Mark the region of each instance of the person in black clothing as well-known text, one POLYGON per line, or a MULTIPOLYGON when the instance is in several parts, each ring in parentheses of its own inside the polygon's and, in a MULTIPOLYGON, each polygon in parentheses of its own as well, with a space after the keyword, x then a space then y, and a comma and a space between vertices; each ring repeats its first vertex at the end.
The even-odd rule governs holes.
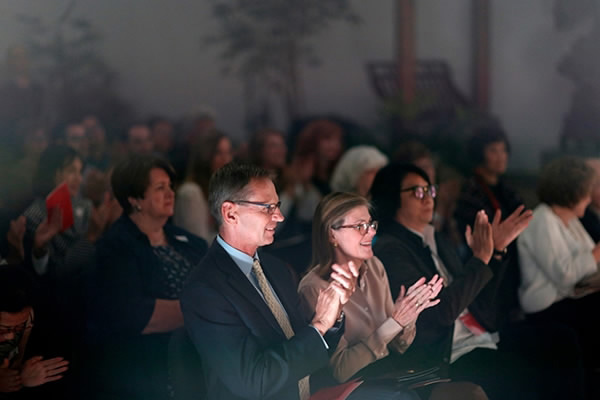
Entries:
POLYGON ((385 266, 393 296, 397 296, 401 285, 411 285, 423 275, 428 279, 439 273, 445 281, 445 287, 440 294, 440 305, 424 311, 417 323, 417 333, 413 344, 403 356, 420 367, 441 365, 453 380, 468 380, 483 387, 490 399, 506 398, 525 399, 548 398, 583 398, 580 358, 573 333, 564 327, 554 326, 542 331, 527 327, 515 332, 498 331, 496 313, 498 292, 506 266, 503 249, 526 227, 531 217, 531 212, 519 208, 501 223, 497 214, 490 225, 485 212, 479 211, 473 229, 468 226, 466 236, 474 255, 463 265, 455 250, 443 235, 435 232, 431 224, 436 189, 425 172, 416 166, 403 164, 391 164, 379 171, 371 189, 372 199, 380 226, 374 247, 375 254, 385 266))
MULTIPOLYGON (((510 145, 503 131, 499 128, 488 128, 478 129, 468 142, 468 154, 473 167, 473 175, 464 183, 455 207, 454 216, 458 232, 464 232, 466 228, 474 223, 477 213, 483 209, 490 218, 500 211, 502 219, 511 214, 524 203, 520 196, 504 181, 503 176, 506 172, 510 145)), ((498 324, 502 325, 522 319, 522 314, 519 310, 517 292, 520 282, 519 263, 516 242, 512 242, 507 248, 505 257, 506 269, 502 283, 502 287, 498 292, 503 294, 498 300, 498 324)), ((472 255, 467 244, 463 243, 459 251, 464 262, 472 255)))
POLYGON ((168 357, 168 344, 171 332, 184 325, 179 300, 184 283, 193 267, 198 264, 207 251, 206 242, 184 230, 167 223, 174 209, 174 193, 172 189, 173 169, 169 163, 155 156, 133 156, 115 167, 111 179, 114 195, 123 209, 123 214, 100 239, 96 246, 96 267, 89 277, 86 334, 89 364, 86 373, 87 398, 166 399, 170 395, 167 363, 168 357))

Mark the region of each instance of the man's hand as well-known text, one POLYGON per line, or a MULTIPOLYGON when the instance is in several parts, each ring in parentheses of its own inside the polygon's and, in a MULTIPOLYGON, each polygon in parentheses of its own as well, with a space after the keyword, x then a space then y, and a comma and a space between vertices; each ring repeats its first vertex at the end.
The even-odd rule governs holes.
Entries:
POLYGON ((36 255, 43 255, 45 252, 45 248, 48 242, 61 231, 62 227, 62 220, 63 218, 62 211, 59 207, 53 208, 52 217, 49 219, 47 218, 40 224, 36 230, 34 238, 34 251, 36 255))
POLYGON ((35 356, 26 361, 21 371, 21 379, 23 386, 29 387, 38 386, 43 384, 61 379, 63 372, 67 371, 69 362, 65 360, 61 357, 57 357, 45 360, 40 356, 35 356))
POLYGON ((467 226, 465 234, 466 240, 473 253, 474 257, 478 258, 486 264, 488 264, 493 254, 494 247, 494 243, 491 224, 488 221, 485 211, 481 210, 476 215, 473 231, 469 226, 467 226))
POLYGON ((21 378, 18 370, 13 369, 9 368, 9 360, 5 358, 0 367, 0 393, 5 392, 14 392, 20 390, 22 386, 21 378))
POLYGON ((499 208, 496 212, 492 224, 492 228, 494 244, 494 248, 499 251, 503 251, 511 242, 515 240, 522 231, 527 227, 533 216, 532 210, 525 210, 524 205, 521 205, 501 223, 501 211, 499 208))
POLYGON ((332 281, 327 288, 320 291, 315 308, 315 315, 311 324, 323 335, 334 325, 341 311, 342 306, 340 302, 340 297, 344 295, 345 290, 332 281))

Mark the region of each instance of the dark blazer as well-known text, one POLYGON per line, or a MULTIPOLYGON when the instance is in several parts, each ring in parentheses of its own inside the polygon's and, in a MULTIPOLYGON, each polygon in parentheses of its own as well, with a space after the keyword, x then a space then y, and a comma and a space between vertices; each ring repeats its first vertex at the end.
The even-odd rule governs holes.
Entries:
MULTIPOLYGON (((439 296, 441 301, 438 305, 422 312, 417 322, 417 332, 414 342, 403 356, 407 360, 415 363, 420 366, 447 364, 450 356, 454 323, 461 312, 468 307, 479 323, 489 331, 496 331, 495 300, 505 267, 504 263, 494 259, 487 265, 477 258, 473 257, 463 264, 451 244, 441 234, 436 233, 435 239, 439 255, 453 279, 451 285, 442 289, 439 296)), ((407 288, 424 275, 429 280, 437 271, 429 250, 420 237, 396 222, 389 221, 381 225, 374 247, 375 254, 384 264, 389 280, 393 298, 397 297, 401 284, 407 288)))
MULTIPOLYGON (((141 334, 153 314, 156 299, 177 299, 167 295, 165 291, 166 281, 160 260, 155 254, 147 236, 135 225, 127 215, 122 215, 108 230, 96 244, 96 266, 86 279, 86 302, 88 307, 86 315, 86 339, 88 343, 89 359, 90 389, 90 398, 167 399, 167 352, 170 333, 141 334)), ((197 265, 207 252, 207 245, 204 240, 180 228, 167 224, 163 227, 168 244, 192 266, 197 265)))
MULTIPOLYGON (((181 302, 185 325, 202 361, 207 390, 207 399, 299 399, 297 381, 328 365, 329 355, 317 331, 308 325, 301 310, 296 284, 288 267, 277 259, 263 252, 259 253, 264 272, 288 314, 296 336, 288 340, 261 296, 220 244, 214 241, 206 256, 191 275, 182 295, 181 302)), ((338 329, 336 333, 329 332, 325 338, 331 351, 335 350, 344 329, 338 329)), ((322 386, 311 375, 311 392, 322 386)))

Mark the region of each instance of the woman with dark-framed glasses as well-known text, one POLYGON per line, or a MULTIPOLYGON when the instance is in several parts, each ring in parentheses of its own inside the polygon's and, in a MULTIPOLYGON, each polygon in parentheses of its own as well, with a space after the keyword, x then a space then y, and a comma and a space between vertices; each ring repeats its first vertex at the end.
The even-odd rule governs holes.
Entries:
POLYGON ((466 240, 474 254, 465 264, 461 261, 456 250, 444 235, 435 231, 431 223, 433 216, 435 189, 426 173, 415 165, 392 163, 378 172, 371 189, 372 200, 381 225, 374 246, 374 253, 385 266, 393 297, 401 292, 401 285, 411 285, 424 277, 430 279, 437 275, 441 276, 444 288, 440 294, 440 304, 423 312, 418 319, 415 340, 405 354, 420 368, 438 364, 454 380, 466 380, 481 386, 490 399, 582 398, 581 373, 578 350, 571 331, 557 324, 540 327, 521 325, 509 329, 497 325, 497 308, 503 276, 506 270, 505 248, 524 230, 531 218, 531 212, 519 208, 500 222, 500 215, 496 214, 490 223, 484 210, 478 212, 474 225, 466 228, 466 240))
MULTIPOLYGON (((412 366, 404 361, 402 355, 410 346, 415 336, 415 323, 421 312, 438 304, 437 296, 442 286, 442 281, 437 275, 428 280, 421 278, 407 289, 403 287, 394 302, 392 298, 386 273, 381 261, 373 255, 372 242, 379 224, 372 219, 370 204, 364 197, 353 193, 335 192, 322 199, 317 208, 313 220, 313 256, 312 267, 302 280, 298 290, 309 308, 314 309, 319 292, 329 285, 328 278, 333 272, 333 265, 337 264, 343 268, 352 263, 359 269, 357 289, 344 306, 345 322, 344 334, 330 360, 331 371, 337 381, 344 382, 354 377, 367 378, 369 386, 375 378, 388 377, 402 374, 401 369, 412 366)), ((486 399, 485 395, 475 384, 444 384, 444 391, 457 390, 456 386, 478 395, 471 397, 462 390, 460 398, 486 399)), ((387 391, 399 390, 389 380, 376 390, 387 391)))

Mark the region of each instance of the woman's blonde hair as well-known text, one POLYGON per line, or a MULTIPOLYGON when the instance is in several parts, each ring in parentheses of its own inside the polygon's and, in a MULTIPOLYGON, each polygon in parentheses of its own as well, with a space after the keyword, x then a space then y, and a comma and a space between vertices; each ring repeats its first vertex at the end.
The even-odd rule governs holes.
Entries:
POLYGON ((335 226, 344 225, 344 216, 354 208, 362 206, 367 207, 371 213, 371 205, 367 199, 355 193, 341 192, 334 192, 322 198, 315 211, 312 226, 312 261, 310 270, 314 269, 316 274, 322 278, 327 279, 331 270, 331 266, 335 261, 335 256, 334 247, 330 239, 330 231, 335 226))

